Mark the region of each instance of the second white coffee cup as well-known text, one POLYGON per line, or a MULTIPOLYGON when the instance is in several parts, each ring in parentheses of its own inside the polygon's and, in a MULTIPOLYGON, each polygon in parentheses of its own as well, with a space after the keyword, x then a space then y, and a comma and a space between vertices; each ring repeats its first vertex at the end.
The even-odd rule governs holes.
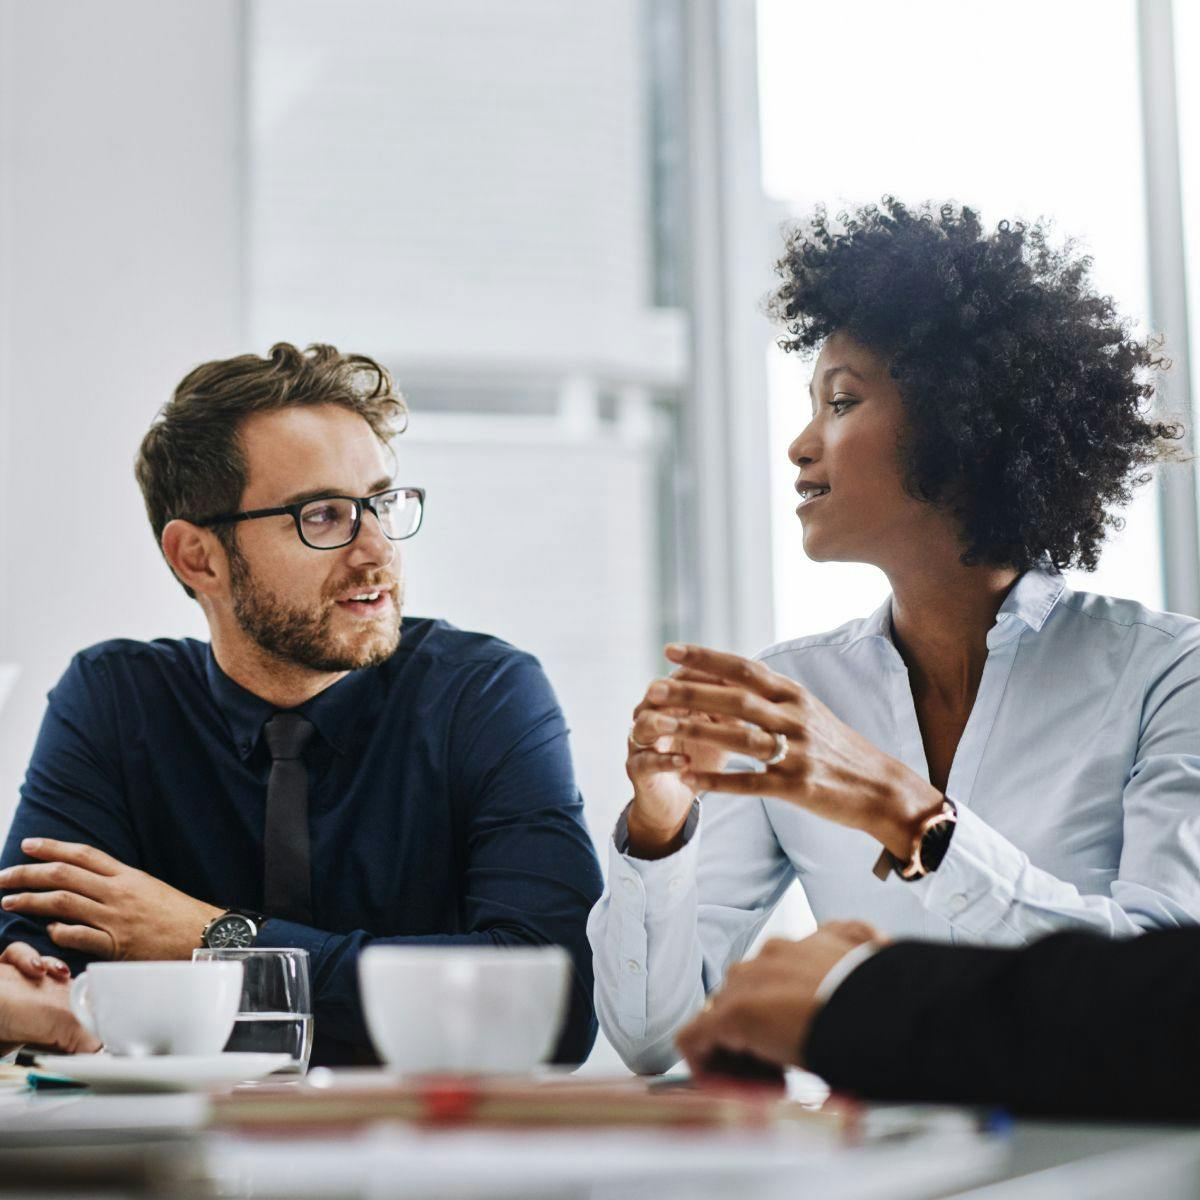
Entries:
POLYGON ((561 1029, 569 997, 572 964, 565 950, 558 946, 491 947, 376 945, 366 947, 359 959, 359 979, 367 1026, 382 1060, 400 1072, 518 1073, 531 1070, 551 1053, 561 1029))
POLYGON ((70 1007, 76 1018, 114 1054, 130 1056, 166 1055, 207 1055, 221 1053, 231 1033, 241 996, 243 969, 240 962, 176 962, 146 962, 92 963, 70 986, 70 1007))

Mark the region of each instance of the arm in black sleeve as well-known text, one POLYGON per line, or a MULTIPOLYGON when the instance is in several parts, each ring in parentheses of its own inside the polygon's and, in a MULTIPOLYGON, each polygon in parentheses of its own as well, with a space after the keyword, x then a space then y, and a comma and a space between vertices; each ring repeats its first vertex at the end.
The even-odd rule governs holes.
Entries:
POLYGON ((904 943, 887 946, 852 972, 817 1014, 805 1046, 805 1063, 836 1089, 868 1098, 997 1104, 1023 1113, 1133 1118, 1179 1118, 1200 1115, 1200 1092, 1192 1085, 1200 1067, 1200 928, 1183 928, 1117 941, 1081 933, 1059 934, 1019 950, 904 943))
MULTIPOLYGON (((25 837, 43 837, 91 845, 134 867, 142 866, 122 786, 111 682, 103 659, 77 655, 51 693, 0 861, 2 868, 35 861, 19 849, 25 837)), ((42 953, 61 957, 76 973, 87 965, 87 956, 55 946, 46 931, 46 922, 38 918, 0 912, 0 948, 16 941, 26 941, 42 953)))
POLYGON ((521 945, 558 944, 567 950, 573 962, 572 990, 565 1025, 553 1060, 576 1064, 587 1058, 595 1037, 591 957, 585 921, 602 888, 598 862, 583 819, 582 802, 575 783, 565 722, 549 683, 535 658, 515 653, 481 672, 469 683, 458 706, 450 736, 450 760, 456 800, 461 815, 463 932, 442 935, 375 937, 362 931, 335 935, 283 920, 268 920, 256 944, 300 947, 310 950, 318 1030, 355 1046, 368 1044, 357 988, 357 956, 367 944, 521 945))

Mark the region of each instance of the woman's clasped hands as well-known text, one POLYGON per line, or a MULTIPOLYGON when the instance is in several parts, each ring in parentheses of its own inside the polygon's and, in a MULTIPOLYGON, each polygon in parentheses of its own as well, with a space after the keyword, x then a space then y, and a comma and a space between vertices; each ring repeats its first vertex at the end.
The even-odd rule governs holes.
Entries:
POLYGON ((923 819, 941 807, 944 797, 929 781, 869 741, 837 717, 805 687, 759 662, 698 646, 670 644, 665 656, 679 667, 671 676, 654 681, 635 711, 629 737, 627 771, 636 791, 627 819, 631 852, 655 858, 677 849, 694 796, 702 792, 767 796, 793 803, 823 818, 868 832, 894 854, 907 859, 923 819), (734 754, 761 762, 761 769, 740 771, 727 769, 734 754))

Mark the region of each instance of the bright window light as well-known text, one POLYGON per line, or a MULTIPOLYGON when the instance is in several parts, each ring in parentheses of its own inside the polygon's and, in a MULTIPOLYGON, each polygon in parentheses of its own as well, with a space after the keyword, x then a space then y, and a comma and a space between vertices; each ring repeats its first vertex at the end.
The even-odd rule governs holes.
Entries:
POLYGON ((1186 263, 1190 325, 1191 385, 1194 418, 1200 418, 1200 81, 1194 66, 1200 59, 1200 4, 1183 2, 1174 4, 1176 74, 1183 197, 1185 223, 1186 263))
MULTIPOLYGON (((758 0, 763 185, 768 197, 800 216, 822 201, 833 211, 893 194, 908 203, 953 200, 979 209, 989 226, 1003 218, 1052 218, 1059 233, 1077 238, 1094 258, 1095 283, 1115 297, 1122 312, 1144 329, 1147 291, 1136 15, 1133 0, 1012 0, 1001 6, 930 0, 858 3, 851 23, 842 7, 799 0, 758 0)), ((776 621, 779 638, 817 632, 871 611, 887 593, 886 580, 872 567, 812 563, 803 555, 786 446, 807 418, 810 363, 796 363, 772 348, 770 373, 776 621)), ((1110 537, 1096 573, 1070 575, 1072 587, 1124 596, 1161 608, 1162 594, 1156 494, 1152 485, 1140 490, 1121 534, 1110 537)))

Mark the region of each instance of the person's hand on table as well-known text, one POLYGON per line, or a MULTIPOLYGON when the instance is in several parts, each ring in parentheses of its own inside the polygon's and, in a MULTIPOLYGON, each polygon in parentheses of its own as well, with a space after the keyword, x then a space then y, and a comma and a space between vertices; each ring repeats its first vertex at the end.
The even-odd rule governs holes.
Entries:
POLYGON ((846 954, 866 942, 883 940, 871 926, 859 921, 828 922, 816 933, 798 942, 776 939, 766 942, 758 957, 731 967, 721 988, 710 995, 704 1009, 677 1033, 676 1043, 695 1077, 704 1078, 709 1062, 721 1054, 747 1055, 780 1067, 802 1064, 803 1048, 818 1007, 815 994, 827 974, 846 954))
POLYGON ((61 963, 63 971, 44 969, 39 974, 31 961, 39 956, 23 943, 8 947, 0 958, 0 1054, 6 1053, 15 1046, 29 1044, 69 1053, 95 1052, 101 1044, 79 1024, 71 1012, 68 1003, 69 973, 61 963))
POLYGON ((0 872, 0 889, 19 889, 2 900, 3 910, 48 920, 47 933, 56 945, 98 958, 156 960, 187 959, 198 945, 205 925, 224 910, 193 898, 142 871, 130 867, 93 847, 43 838, 27 838, 21 844, 22 852, 40 862, 8 867, 0 872))
POLYGON ((655 745, 659 771, 675 773, 679 795, 707 791, 768 796, 794 803, 820 816, 871 834, 899 859, 909 860, 921 822, 941 808, 945 797, 925 779, 851 729, 799 683, 752 660, 695 646, 669 645, 665 655, 683 668, 675 676, 652 683, 639 710, 643 727, 661 735, 655 745), (783 756, 760 772, 723 772, 726 755, 736 752, 766 763, 783 752, 783 756))

